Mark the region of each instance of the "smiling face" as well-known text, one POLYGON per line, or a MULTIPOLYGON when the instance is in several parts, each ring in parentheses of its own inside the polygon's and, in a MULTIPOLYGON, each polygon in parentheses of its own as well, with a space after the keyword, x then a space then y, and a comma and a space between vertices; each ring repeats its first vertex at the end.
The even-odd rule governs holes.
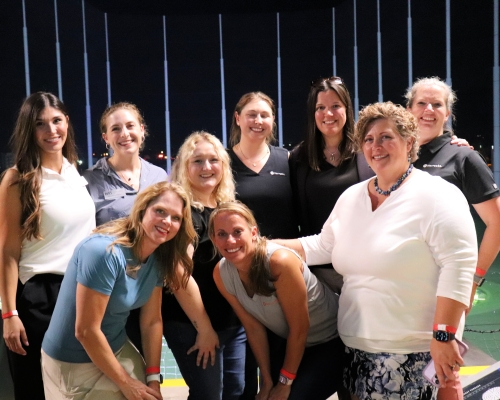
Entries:
POLYGON ((221 212, 214 218, 214 235, 213 240, 216 247, 220 254, 236 266, 249 264, 253 256, 255 241, 257 238, 257 226, 250 227, 246 219, 237 213, 233 212, 221 212))
POLYGON ((337 93, 333 90, 329 90, 327 91, 319 92, 317 98, 315 116, 316 125, 318 129, 324 137, 331 137, 341 135, 346 121, 346 108, 337 93))
POLYGON ((119 109, 110 114, 106 119, 106 130, 102 135, 104 140, 113 150, 117 156, 138 154, 144 139, 145 130, 143 125, 139 121, 137 115, 133 112, 127 109, 119 109))
POLYGON ((34 134, 36 143, 42 152, 46 154, 62 153, 63 147, 66 141, 68 130, 68 117, 58 109, 48 106, 43 109, 36 119, 35 124, 35 130, 34 134))
POLYGON ((393 122, 387 119, 377 119, 368 128, 363 143, 363 153, 369 165, 377 175, 384 175, 390 179, 394 175, 401 175, 408 167, 408 154, 411 148, 411 138, 403 139, 398 132, 393 122))
POLYGON ((212 193, 222 180, 222 163, 213 145, 207 141, 201 139, 197 144, 192 154, 187 161, 187 171, 188 177, 193 193, 193 197, 196 197, 196 193, 212 194, 212 193))
POLYGON ((262 141, 272 135, 274 120, 274 116, 271 108, 267 102, 258 98, 251 101, 243 108, 239 114, 235 111, 235 116, 236 124, 241 128, 241 136, 251 140, 262 141))
POLYGON ((445 88, 435 85, 422 86, 417 89, 409 111, 418 119, 419 127, 419 144, 422 145, 427 143, 437 137, 443 134, 444 126, 449 118, 450 112, 447 106, 447 94, 445 88))
POLYGON ((142 221, 142 227, 144 231, 144 236, 142 242, 142 249, 143 253, 150 254, 160 245, 172 239, 178 232, 181 226, 183 217, 183 201, 174 191, 167 190, 150 203, 144 213, 142 221))

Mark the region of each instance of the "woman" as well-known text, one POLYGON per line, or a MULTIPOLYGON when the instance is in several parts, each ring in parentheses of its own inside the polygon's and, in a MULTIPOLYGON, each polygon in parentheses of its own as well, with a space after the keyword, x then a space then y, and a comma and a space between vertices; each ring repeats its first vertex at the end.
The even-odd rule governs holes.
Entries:
POLYGON ((87 236, 95 226, 93 216, 95 211, 92 201, 85 188, 86 182, 78 173, 75 167, 77 157, 73 130, 64 104, 52 93, 38 92, 28 97, 21 107, 11 139, 15 161, 14 167, 7 170, 0 185, 0 295, 3 305, 3 329, 16 399, 44 399, 42 378, 40 368, 40 350, 43 337, 50 321, 64 273, 73 250, 80 240, 87 236), (26 376, 30 378, 30 385, 26 385, 26 376))
MULTIPOLYGON (((151 164, 140 157, 139 152, 144 146, 145 138, 148 134, 143 116, 135 105, 127 102, 121 102, 107 107, 100 118, 100 129, 107 148, 112 150, 112 156, 100 158, 93 167, 85 171, 83 175, 89 183, 88 190, 95 204, 96 210, 95 219, 98 226, 115 219, 128 216, 138 193, 153 184, 168 180, 165 170, 151 164)), ((139 310, 132 310, 127 325, 127 333, 133 344, 142 352, 142 345, 139 327, 139 310)))
MULTIPOLYGON (((373 176, 373 171, 369 168, 363 155, 357 152, 354 140, 354 123, 353 108, 348 90, 341 78, 335 77, 318 79, 312 82, 307 101, 307 129, 305 139, 291 153, 289 162, 292 188, 301 236, 318 234, 341 194, 349 187, 373 176)), ((340 293, 342 285, 342 276, 337 273, 330 263, 310 268, 313 272, 331 287, 336 293, 340 293)))
POLYGON ((456 100, 456 96, 451 87, 437 77, 418 79, 406 93, 407 109, 418 119, 420 149, 419 158, 415 163, 416 167, 434 175, 440 176, 460 189, 486 225, 484 235, 480 245, 475 277, 468 312, 472 306, 478 283, 482 284, 484 276, 495 259, 500 249, 500 192, 494 180, 492 173, 480 155, 467 147, 460 147, 445 145, 451 142, 452 130, 447 125, 449 118, 453 116, 453 106, 456 100))
POLYGON ((336 330, 337 295, 319 281, 309 270, 296 253, 270 242, 260 236, 256 221, 249 209, 240 202, 221 203, 211 215, 209 226, 209 235, 220 254, 224 257, 215 268, 213 276, 219 290, 233 308, 245 327, 249 341, 261 371, 261 387, 256 399, 261 400, 294 399, 323 400, 335 392, 340 379, 341 361, 343 347, 336 330), (265 326, 286 341, 286 352, 279 357, 270 357, 265 326))
POLYGON ((196 353, 189 350, 197 338, 197 331, 179 303, 179 297, 186 294, 181 290, 170 293, 164 293, 162 307, 164 336, 174 355, 183 377, 189 387, 189 400, 237 400, 243 392, 246 336, 240 322, 225 299, 221 296, 212 278, 213 269, 221 257, 214 256, 215 251, 208 235, 208 222, 211 213, 220 202, 234 200, 234 185, 229 158, 221 143, 215 136, 203 131, 191 133, 180 148, 173 167, 171 178, 182 186, 190 197, 193 221, 198 238, 198 242, 193 255, 193 277, 198 285, 201 293, 200 303, 205 307, 211 322, 210 330, 218 341, 218 348, 210 366, 199 367, 196 353))
POLYGON ((355 137, 376 177, 348 188, 340 198, 320 234, 285 243, 301 252, 309 264, 321 264, 330 260, 345 280, 339 306, 339 333, 346 346, 344 381, 355 399, 388 399, 392 396, 404 396, 408 399, 433 399, 433 390, 420 373, 432 357, 436 365, 437 376, 443 387, 450 386, 458 379, 457 372, 463 362, 453 337, 463 312, 468 304, 477 255, 474 225, 463 196, 453 185, 413 168, 411 162, 415 160, 418 146, 416 142, 418 127, 416 119, 401 107, 388 102, 370 105, 362 110, 357 124, 355 137), (356 243, 362 243, 362 250, 356 243))
POLYGON ((46 397, 53 399, 161 399, 159 370, 162 338, 161 293, 164 281, 175 289, 187 285, 192 263, 185 250, 195 237, 195 232, 191 221, 189 196, 177 185, 163 182, 151 186, 139 194, 129 216, 109 223, 97 229, 94 234, 80 242, 71 258, 51 323, 42 344, 42 364, 46 397), (129 310, 141 307, 141 332, 144 339, 145 364, 138 351, 126 338, 125 325, 129 310))

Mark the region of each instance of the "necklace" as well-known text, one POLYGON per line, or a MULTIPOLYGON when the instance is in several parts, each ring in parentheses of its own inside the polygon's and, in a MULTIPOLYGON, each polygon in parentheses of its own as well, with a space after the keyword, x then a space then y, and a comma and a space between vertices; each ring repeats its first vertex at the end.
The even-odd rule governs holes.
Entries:
POLYGON ((130 177, 127 179, 122 173, 117 171, 117 172, 124 182, 126 182, 129 186, 133 187, 135 185, 130 181, 132 181, 132 177, 130 177))
POLYGON ((121 179, 124 182, 133 188, 136 184, 135 180, 136 174, 135 170, 132 170, 132 174, 131 176, 127 178, 122 172, 115 168, 115 167, 111 161, 111 159, 108 159, 108 162, 112 168, 121 179))
POLYGON ((375 189, 378 193, 385 196, 389 196, 392 192, 398 189, 403 182, 408 176, 411 172, 413 168, 413 164, 410 164, 409 167, 405 173, 399 178, 397 182, 386 191, 383 190, 379 188, 378 183, 378 177, 375 177, 374 183, 375 189))
POLYGON ((331 155, 327 156, 325 155, 325 158, 329 157, 328 158, 330 162, 335 162, 336 160, 336 152, 332 152, 325 148, 324 151, 329 154, 331 155))
POLYGON ((258 163, 264 159, 267 155, 269 153, 269 149, 267 148, 265 153, 261 158, 254 162, 252 161, 244 154, 240 144, 238 144, 238 147, 241 153, 245 158, 245 159, 253 165, 253 167, 256 167, 257 163, 258 163))

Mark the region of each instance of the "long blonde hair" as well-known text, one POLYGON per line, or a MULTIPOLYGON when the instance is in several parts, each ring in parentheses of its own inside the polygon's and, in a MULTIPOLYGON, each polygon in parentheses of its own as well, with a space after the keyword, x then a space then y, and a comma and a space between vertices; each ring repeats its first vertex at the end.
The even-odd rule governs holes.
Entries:
POLYGON ((180 229, 173 239, 161 244, 154 252, 156 259, 156 263, 161 275, 171 290, 177 290, 181 287, 185 288, 193 269, 193 263, 187 252, 188 245, 194 243, 197 237, 191 218, 190 200, 185 190, 178 184, 166 182, 160 182, 150 186, 138 194, 129 216, 124 218, 111 221, 97 228, 94 233, 116 236, 111 247, 117 244, 131 249, 135 257, 139 260, 140 247, 145 236, 142 221, 146 211, 150 204, 167 191, 175 192, 183 203, 183 217, 180 229), (178 264, 182 265, 184 269, 183 277, 179 279, 176 272, 178 264))
POLYGON ((230 158, 219 139, 207 132, 203 131, 196 131, 186 138, 179 150, 171 172, 171 180, 180 184, 188 194, 190 198, 192 206, 200 210, 204 208, 202 204, 194 199, 188 174, 188 166, 189 160, 196 148, 197 144, 203 141, 207 142, 213 145, 215 151, 222 164, 222 177, 220 182, 214 190, 213 195, 217 203, 235 200, 235 185, 230 163, 230 158))

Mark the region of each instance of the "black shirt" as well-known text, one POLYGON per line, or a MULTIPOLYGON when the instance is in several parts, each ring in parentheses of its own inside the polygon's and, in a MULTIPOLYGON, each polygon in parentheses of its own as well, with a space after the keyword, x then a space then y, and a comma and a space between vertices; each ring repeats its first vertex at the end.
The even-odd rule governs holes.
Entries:
POLYGON ((228 149, 234 178, 236 182, 236 198, 242 202, 251 209, 259 226, 260 233, 269 238, 276 238, 289 239, 298 237, 298 226, 293 208, 292 191, 290 181, 288 159, 288 150, 279 147, 269 146, 270 152, 269 158, 259 173, 254 172, 243 163, 232 150, 228 149))
POLYGON ((451 133, 446 133, 437 137, 428 143, 420 147, 419 158, 414 164, 414 166, 435 176, 439 176, 458 187, 463 193, 470 204, 478 204, 496 197, 500 195, 498 187, 495 182, 492 172, 480 154, 464 146, 460 147, 455 145, 450 145, 451 139, 451 133))

